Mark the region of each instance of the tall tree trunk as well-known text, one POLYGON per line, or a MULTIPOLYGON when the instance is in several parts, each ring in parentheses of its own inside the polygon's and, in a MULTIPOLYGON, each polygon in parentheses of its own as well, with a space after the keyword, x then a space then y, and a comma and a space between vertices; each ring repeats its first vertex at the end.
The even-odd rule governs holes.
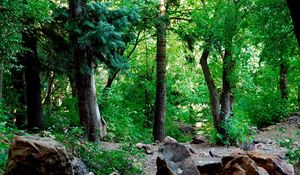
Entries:
MULTIPOLYGON (((232 72, 234 68, 234 62, 232 59, 232 54, 230 49, 226 48, 225 51, 225 53, 223 59, 223 64, 222 83, 222 90, 220 102, 221 103, 221 107, 220 120, 221 120, 223 125, 226 123, 232 114, 233 97, 232 90, 232 83, 230 79, 231 79, 232 72)), ((223 136, 223 140, 228 140, 228 135, 226 131, 226 128, 222 127, 221 128, 221 132, 218 133, 223 136)))
POLYGON ((220 98, 221 104, 221 112, 220 116, 221 120, 225 121, 230 117, 231 113, 231 87, 230 78, 230 74, 232 71, 233 66, 232 64, 231 53, 232 52, 227 49, 225 49, 225 52, 223 61, 223 65, 222 82, 222 87, 221 100, 220 98))
POLYGON ((300 0, 287 0, 287 4, 290 11, 290 15, 291 15, 294 27, 295 34, 298 42, 299 48, 300 46, 300 9, 299 11, 300 5, 300 0))
MULTIPOLYGON (((75 80, 76 92, 78 100, 80 119, 81 124, 86 127, 86 132, 88 140, 93 142, 99 140, 99 137, 103 138, 106 133, 106 126, 104 121, 101 117, 96 98, 96 92, 94 76, 93 67, 93 57, 91 48, 89 46, 85 46, 79 43, 78 40, 79 36, 73 33, 72 32, 70 36, 74 49, 75 74, 75 80), (90 71, 86 70, 89 69, 90 71)), ((71 21, 82 17, 82 6, 86 4, 86 1, 74 0, 70 0, 69 3, 71 14, 71 21)))
POLYGON ((157 49, 156 60, 157 64, 156 73, 156 95, 155 104, 154 121, 153 132, 154 140, 163 141, 164 137, 165 122, 166 108, 166 32, 167 28, 165 12, 166 12, 166 5, 164 1, 165 0, 160 0, 159 11, 160 9, 159 17, 160 21, 158 25, 157 26, 157 49))
POLYGON ((213 115, 214 126, 220 134, 221 131, 222 133, 220 116, 220 111, 221 109, 219 100, 218 93, 215 86, 213 79, 212 79, 210 70, 208 65, 207 60, 209 56, 209 48, 205 48, 200 59, 200 63, 205 79, 208 88, 210 99, 212 115, 213 115))
POLYGON ((286 63, 280 63, 280 78, 279 76, 280 80, 279 79, 280 88, 281 96, 283 100, 287 100, 288 98, 288 81, 287 79, 288 67, 286 63))
POLYGON ((35 32, 29 33, 26 32, 27 33, 23 32, 22 35, 24 48, 29 49, 24 53, 24 57, 25 79, 26 98, 27 106, 27 110, 28 128, 31 129, 35 128, 44 129, 44 119, 42 105, 41 97, 40 76, 39 77, 40 71, 40 64, 39 60, 37 56, 37 40, 35 34, 35 32))

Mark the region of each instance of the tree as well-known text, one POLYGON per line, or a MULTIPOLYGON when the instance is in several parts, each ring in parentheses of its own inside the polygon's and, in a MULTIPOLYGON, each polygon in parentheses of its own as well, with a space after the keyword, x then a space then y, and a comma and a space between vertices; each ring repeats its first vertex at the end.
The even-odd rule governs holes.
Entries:
MULTIPOLYGON (((104 122, 101 118, 98 105, 96 99, 96 93, 94 75, 94 64, 92 52, 92 48, 88 45, 83 44, 79 41, 81 36, 74 31, 70 32, 70 39, 71 39, 74 51, 75 75, 75 83, 76 93, 78 100, 78 104, 81 124, 86 127, 86 132, 88 140, 94 142, 99 140, 99 129, 100 131, 101 137, 104 137, 106 133, 106 127, 104 122)), ((70 16, 70 22, 79 21, 83 17, 84 13, 84 8, 87 2, 85 1, 69 0, 70 16)))
POLYGON ((164 137, 165 122, 166 102, 166 34, 167 26, 166 3, 164 0, 160 0, 159 8, 159 13, 158 15, 159 21, 156 27, 157 31, 157 42, 156 61, 157 65, 156 70, 156 91, 155 106, 154 119, 153 132, 154 140, 163 141, 164 137))
MULTIPOLYGON (((22 36, 23 42, 23 46, 26 50, 23 56, 22 60, 25 71, 25 82, 27 110, 28 128, 32 129, 36 127, 40 129, 44 129, 45 123, 44 125, 44 120, 42 104, 41 97, 40 72, 40 63, 37 54, 37 41, 35 33, 36 33, 35 29, 31 29, 27 31, 23 31, 22 36)), ((26 24, 29 26, 33 25, 31 21, 29 19, 30 24, 26 24)))
POLYGON ((286 1, 288 6, 288 7, 290 11, 290 15, 291 15, 294 26, 294 31, 298 42, 299 48, 300 46, 300 13, 299 9, 300 5, 300 1, 298 0, 288 0, 286 1))
POLYGON ((218 143, 223 145, 222 141, 231 141, 228 135, 227 129, 230 127, 229 120, 233 114, 233 99, 234 97, 233 90, 235 86, 235 59, 237 59, 234 50, 235 47, 234 42, 234 38, 238 33, 242 17, 239 11, 244 2, 226 2, 215 4, 214 3, 206 4, 203 1, 203 8, 201 12, 195 16, 194 20, 198 26, 195 34, 204 41, 202 55, 200 59, 200 63, 205 79, 206 84, 209 92, 212 115, 215 128, 222 138, 218 143), (211 52, 215 51, 222 59, 222 82, 220 96, 211 74, 211 71, 208 64, 208 59, 211 52), (212 11, 213 14, 210 18, 208 14, 212 11), (201 19, 197 18, 200 14, 206 16, 201 16, 201 19))

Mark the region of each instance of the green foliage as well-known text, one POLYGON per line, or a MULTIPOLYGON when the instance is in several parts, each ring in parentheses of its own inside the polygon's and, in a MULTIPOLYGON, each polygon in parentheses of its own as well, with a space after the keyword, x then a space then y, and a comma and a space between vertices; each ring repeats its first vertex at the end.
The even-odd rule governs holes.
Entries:
POLYGON ((87 4, 85 8, 86 13, 84 15, 84 19, 80 19, 80 21, 71 22, 68 28, 73 32, 79 35, 79 42, 82 44, 91 46, 94 50, 96 56, 100 61, 104 62, 107 66, 111 66, 115 68, 122 69, 128 68, 127 60, 124 58, 123 53, 128 43, 135 38, 134 32, 131 30, 133 25, 139 22, 140 19, 137 8, 129 8, 125 7, 117 8, 111 8, 111 4, 107 4, 98 2, 93 2, 87 4))
POLYGON ((300 162, 300 147, 298 144, 297 146, 297 141, 299 141, 300 139, 300 132, 297 133, 297 138, 291 139, 293 138, 289 138, 278 140, 279 145, 286 148, 288 151, 286 155, 289 160, 290 163, 295 164, 299 164, 300 162))
MULTIPOLYGON (((248 142, 252 139, 250 133, 250 121, 247 117, 242 114, 244 113, 236 113, 235 116, 231 117, 224 125, 224 127, 228 134, 228 143, 234 143, 238 144, 248 142)), ((224 139, 223 142, 225 141, 226 142, 224 139)))
POLYGON ((6 111, 5 110, 3 105, 4 105, 2 100, 1 98, 0 105, 0 145, 0 171, 1 175, 4 171, 6 166, 6 164, 8 157, 8 150, 10 142, 12 139, 14 135, 14 133, 18 131, 14 126, 10 124, 10 118, 6 111))
POLYGON ((47 128, 51 131, 59 132, 63 132, 70 127, 75 126, 79 126, 79 117, 77 109, 77 99, 74 97, 66 97, 59 106, 54 109, 58 112, 56 112, 52 113, 53 109, 49 108, 47 110, 48 115, 46 116, 45 117, 46 128, 47 128))
POLYGON ((144 92, 142 88, 137 92, 136 86, 123 84, 117 84, 116 86, 100 95, 98 100, 101 105, 101 110, 104 117, 108 124, 108 131, 109 137, 107 138, 111 141, 122 141, 139 142, 142 140, 145 142, 149 142, 151 139, 151 130, 148 128, 144 128, 145 116, 144 117, 143 106, 139 105, 144 103, 144 92))
POLYGON ((257 125, 260 128, 268 126, 276 123, 283 119, 283 118, 287 116, 288 111, 287 110, 286 103, 282 101, 279 93, 271 94, 273 93, 267 93, 269 94, 264 94, 260 96, 258 95, 257 94, 255 99, 253 98, 247 97, 247 99, 244 99, 243 110, 248 114, 249 118, 253 124, 257 125))
MULTIPOLYGON (((138 174, 142 172, 139 168, 139 165, 134 162, 141 159, 140 152, 137 151, 133 145, 129 145, 123 144, 125 145, 117 150, 106 150, 106 146, 101 143, 90 143, 79 139, 84 133, 82 129, 77 127, 74 127, 68 130, 63 134, 59 133, 53 134, 55 138, 65 144, 69 150, 70 150, 78 157, 82 159, 92 172, 98 175, 110 175, 113 171, 117 171, 122 174, 127 175, 138 174)), ((106 143, 109 144, 114 144, 112 143, 106 143)))

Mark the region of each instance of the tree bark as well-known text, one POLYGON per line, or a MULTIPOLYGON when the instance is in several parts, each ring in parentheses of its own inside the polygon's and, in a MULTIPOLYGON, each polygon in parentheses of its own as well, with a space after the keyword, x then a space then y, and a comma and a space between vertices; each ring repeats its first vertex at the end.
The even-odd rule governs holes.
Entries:
POLYGON ((160 22, 157 26, 157 48, 156 61, 157 65, 156 72, 156 96, 155 103, 154 122, 153 131, 154 141, 158 140, 158 141, 162 142, 165 136, 164 133, 165 126, 166 104, 166 34, 167 26, 165 18, 166 6, 164 0, 161 0, 159 7, 160 12, 159 15, 160 22))
POLYGON ((288 81, 287 79, 288 67, 286 63, 280 63, 280 82, 279 80, 280 87, 281 97, 283 100, 287 100, 288 98, 288 81))
POLYGON ((222 87, 221 100, 220 98, 221 104, 221 112, 220 116, 221 120, 225 122, 226 121, 228 120, 231 114, 231 94, 232 96, 231 91, 230 75, 232 71, 234 65, 233 64, 231 56, 231 51, 228 50, 230 49, 225 49, 225 52, 223 60, 223 64, 222 83, 222 87))
POLYGON ((148 89, 145 89, 145 102, 144 113, 145 117, 144 126, 145 128, 149 128, 151 125, 151 120, 152 122, 151 115, 151 109, 150 98, 148 89))
POLYGON ((52 87, 54 83, 55 77, 55 72, 52 72, 51 70, 49 78, 47 91, 45 99, 43 104, 50 104, 51 101, 52 87))
POLYGON ((291 15, 294 27, 294 31, 296 36, 299 47, 300 47, 300 9, 299 11, 300 5, 300 0, 287 0, 287 4, 290 12, 290 16, 291 15))
POLYGON ((111 88, 113 82, 117 75, 120 71, 120 69, 115 68, 111 68, 111 71, 109 72, 108 79, 106 85, 104 89, 104 91, 111 88))
MULTIPOLYGON (((96 98, 96 91, 93 68, 93 58, 92 49, 88 46, 83 45, 80 43, 78 41, 79 36, 71 32, 71 39, 74 49, 75 76, 75 82, 76 92, 78 100, 79 113, 80 117, 80 123, 86 128, 86 132, 88 140, 94 142, 99 140, 99 138, 103 138, 106 134, 106 126, 104 121, 101 117, 96 98)), ((75 0, 70 0, 69 5, 71 13, 71 21, 83 16, 82 8, 86 3, 85 1, 75 0)))
POLYGON ((27 110, 28 128, 31 129, 35 128, 44 129, 44 119, 42 105, 40 81, 40 64, 39 60, 37 56, 37 40, 35 34, 35 32, 30 33, 26 33, 29 31, 22 33, 23 43, 24 48, 29 49, 25 51, 24 56, 25 79, 26 98, 27 106, 27 110))
POLYGON ((208 88, 210 99, 212 115, 213 115, 214 126, 220 134, 221 130, 222 131, 221 127, 220 112, 221 109, 219 100, 218 93, 215 86, 214 82, 211 76, 211 73, 208 65, 207 60, 209 56, 209 48, 205 48, 200 59, 200 63, 205 79, 208 88))

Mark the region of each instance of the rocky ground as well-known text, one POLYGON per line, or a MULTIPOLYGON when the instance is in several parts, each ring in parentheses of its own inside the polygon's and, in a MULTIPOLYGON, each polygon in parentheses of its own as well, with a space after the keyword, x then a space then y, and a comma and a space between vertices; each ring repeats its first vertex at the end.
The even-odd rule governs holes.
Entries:
MULTIPOLYGON (((226 146, 218 146, 210 144, 207 142, 199 144, 192 144, 186 143, 186 145, 192 148, 196 157, 197 163, 201 163, 212 162, 221 157, 240 151, 247 149, 254 150, 264 153, 270 153, 274 155, 278 155, 285 160, 286 157, 287 149, 283 147, 280 147, 279 142, 283 140, 287 141, 287 139, 293 139, 295 146, 300 147, 300 115, 293 115, 282 122, 256 131, 254 139, 254 143, 250 144, 242 145, 240 147, 226 146)), ((144 175, 156 175, 156 161, 158 154, 158 145, 148 145, 148 149, 145 149, 151 154, 146 154, 146 157, 142 163, 144 170, 144 175)))

